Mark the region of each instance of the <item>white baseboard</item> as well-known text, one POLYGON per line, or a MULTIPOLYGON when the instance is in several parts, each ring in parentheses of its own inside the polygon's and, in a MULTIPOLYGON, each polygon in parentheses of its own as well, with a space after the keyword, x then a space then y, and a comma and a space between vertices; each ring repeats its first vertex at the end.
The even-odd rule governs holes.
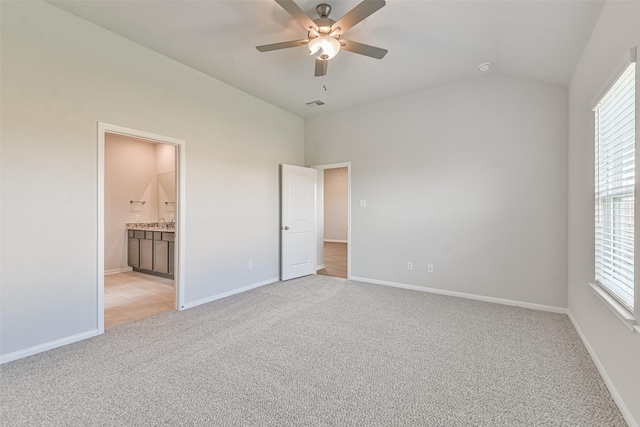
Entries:
POLYGON ((600 361, 574 317, 570 311, 567 311, 568 316, 582 341, 597 369, 604 381, 612 397, 622 414, 629 427, 639 427, 638 423, 633 418, 633 416, 624 402, 605 369, 603 365, 600 361))
POLYGON ((105 276, 107 275, 118 274, 120 273, 133 271, 133 268, 131 267, 126 267, 122 268, 108 270, 105 270, 104 274, 105 276))
POLYGON ((348 241, 346 240, 339 240, 327 239, 322 240, 325 242, 342 243, 348 243, 348 241))
POLYGON ((325 264, 321 264, 323 265, 320 265, 316 267, 316 271, 320 270, 325 268, 325 264))
POLYGON ((98 330, 96 329, 49 342, 30 347, 26 349, 20 350, 0 356, 0 364, 2 364, 26 357, 49 350, 69 344, 89 338, 94 337, 98 335, 98 330))
MULTIPOLYGON (((0 364, 9 362, 39 353, 99 335, 98 330, 96 329, 50 342, 38 345, 25 349, 3 355, 0 355, 0 364)), ((220 299, 273 283, 278 282, 280 278, 273 278, 237 289, 185 304, 181 310, 190 308, 220 299)))
POLYGON ((183 310, 191 308, 217 300, 254 289, 263 286, 277 282, 281 279, 278 278, 273 278, 264 281, 245 286, 244 287, 218 294, 202 299, 191 302, 184 304, 181 310, 183 310))
POLYGON ((444 295, 463 298, 488 302, 537 310, 565 314, 569 313, 566 308, 519 301, 485 296, 452 291, 444 290, 394 282, 351 276, 349 280, 399 288, 444 295))

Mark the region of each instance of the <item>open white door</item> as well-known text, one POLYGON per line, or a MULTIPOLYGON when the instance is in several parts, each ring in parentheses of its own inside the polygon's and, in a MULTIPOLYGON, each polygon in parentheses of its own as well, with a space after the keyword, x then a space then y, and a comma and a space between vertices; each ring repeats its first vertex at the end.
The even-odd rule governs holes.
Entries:
POLYGON ((316 221, 315 217, 316 203, 316 169, 288 165, 281 165, 281 280, 287 280, 316 273, 316 221))

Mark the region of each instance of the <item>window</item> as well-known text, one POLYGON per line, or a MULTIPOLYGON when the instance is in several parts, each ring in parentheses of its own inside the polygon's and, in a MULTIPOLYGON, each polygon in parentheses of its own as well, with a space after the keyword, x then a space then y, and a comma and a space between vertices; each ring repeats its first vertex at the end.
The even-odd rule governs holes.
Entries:
POLYGON ((633 313, 634 307, 634 241, 635 161, 635 62, 631 62, 595 107, 596 177, 595 187, 596 207, 595 242, 595 270, 596 282, 627 309, 633 313))

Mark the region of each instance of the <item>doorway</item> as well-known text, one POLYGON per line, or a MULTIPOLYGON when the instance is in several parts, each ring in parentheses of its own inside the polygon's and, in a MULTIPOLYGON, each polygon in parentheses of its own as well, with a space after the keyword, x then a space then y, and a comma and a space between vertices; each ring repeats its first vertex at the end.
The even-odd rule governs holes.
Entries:
POLYGON ((107 328, 169 310, 183 308, 184 248, 184 201, 185 174, 184 141, 99 122, 98 137, 98 313, 98 330, 100 334, 107 328))
POLYGON ((317 268, 317 274, 345 278, 350 278, 351 242, 351 185, 350 172, 351 166, 350 162, 316 166, 317 174, 317 268))

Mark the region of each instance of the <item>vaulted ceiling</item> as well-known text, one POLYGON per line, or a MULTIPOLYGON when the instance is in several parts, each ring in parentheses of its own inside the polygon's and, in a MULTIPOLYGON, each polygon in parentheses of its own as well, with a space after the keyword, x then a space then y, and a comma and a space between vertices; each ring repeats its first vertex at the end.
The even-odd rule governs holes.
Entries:
MULTIPOLYGON (((342 50, 328 65, 328 75, 314 78, 314 61, 304 46, 260 54, 254 46, 305 38, 307 33, 273 0, 189 1, 184 0, 162 1, 82 1, 49 1, 56 6, 239 89, 302 117, 307 117, 474 78, 481 78, 499 73, 527 78, 560 85, 568 83, 601 10, 604 1, 557 0, 537 1, 504 0, 500 1, 472 1, 388 0, 386 6, 347 32, 344 38, 388 49, 389 53, 381 61, 342 50), (487 62, 494 64, 489 71, 479 72, 478 65, 487 62), (326 105, 311 108, 304 103, 320 99, 326 105)), ((315 7, 324 1, 332 6, 331 18, 336 20, 357 5, 358 1, 328 0, 297 0, 298 5, 313 18, 317 18, 315 7)))

